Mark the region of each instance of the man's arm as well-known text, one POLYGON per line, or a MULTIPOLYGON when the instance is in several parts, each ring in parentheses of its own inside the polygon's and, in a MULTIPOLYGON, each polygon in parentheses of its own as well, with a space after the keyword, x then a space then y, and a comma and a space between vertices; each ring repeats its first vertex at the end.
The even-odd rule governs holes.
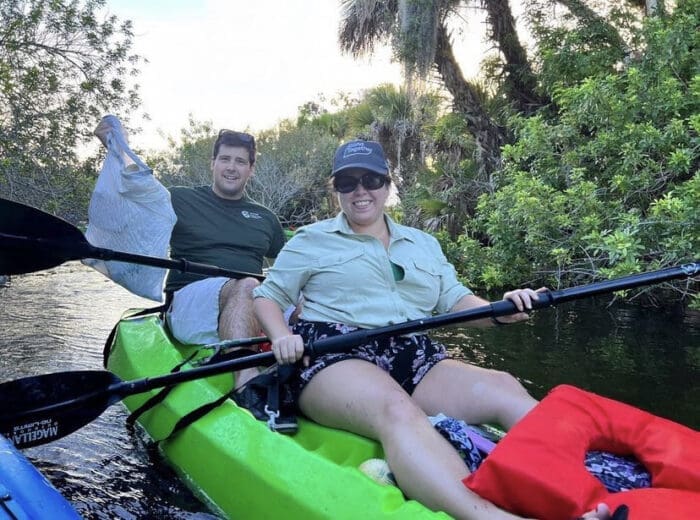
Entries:
MULTIPOLYGON (((98 138, 105 148, 108 148, 108 140, 110 133, 117 133, 121 134, 126 144, 129 144, 128 139, 128 135, 121 124, 118 118, 112 115, 107 115, 102 118, 93 133, 98 138)), ((135 172, 140 170, 140 168, 126 151, 122 149, 121 156, 127 172, 135 172)))
MULTIPOLYGON (((168 255, 168 245, 172 229, 176 219, 168 192, 152 174, 150 169, 129 149, 126 135, 118 119, 114 116, 104 116, 93 132, 108 149, 91 197, 88 213, 89 221, 85 236, 93 246, 150 256, 163 257, 168 255)), ((162 287, 166 270, 132 263, 107 261, 91 259, 85 262, 134 294, 158 301, 162 301, 162 287)))

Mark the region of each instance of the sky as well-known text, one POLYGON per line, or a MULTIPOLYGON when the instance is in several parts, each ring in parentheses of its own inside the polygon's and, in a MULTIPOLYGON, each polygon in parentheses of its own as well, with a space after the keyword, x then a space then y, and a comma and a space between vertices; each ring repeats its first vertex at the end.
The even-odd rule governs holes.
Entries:
MULTIPOLYGON (((166 140, 160 134, 178 136, 180 129, 187 127, 189 113, 198 121, 212 121, 215 128, 257 131, 274 127, 280 120, 296 116, 298 107, 308 101, 318 100, 320 93, 328 100, 341 91, 353 93, 385 82, 401 84, 401 67, 391 61, 391 51, 385 46, 370 58, 356 59, 340 53, 337 38, 341 9, 339 0, 111 0, 107 0, 106 10, 121 19, 130 19, 134 25, 134 51, 149 61, 140 65, 139 83, 143 109, 150 117, 150 121, 131 120, 144 130, 136 137, 139 147, 147 149, 163 149, 166 140)), ((466 67, 465 74, 476 74, 477 60, 471 60, 473 68, 466 67)))
POLYGON ((296 116, 298 107, 307 101, 318 99, 320 92, 328 98, 340 91, 352 92, 386 82, 399 84, 401 80, 400 66, 390 63, 390 51, 385 48, 372 58, 358 61, 340 53, 336 36, 340 13, 338 3, 333 0, 190 0, 108 0, 107 9, 121 19, 131 19, 134 25, 134 51, 149 60, 140 66, 139 82, 143 109, 152 119, 140 124, 144 132, 138 137, 140 146, 154 149, 164 142, 158 135, 159 131, 176 136, 186 126, 190 112, 198 121, 213 121, 215 128, 260 130, 273 127, 279 120, 296 116))

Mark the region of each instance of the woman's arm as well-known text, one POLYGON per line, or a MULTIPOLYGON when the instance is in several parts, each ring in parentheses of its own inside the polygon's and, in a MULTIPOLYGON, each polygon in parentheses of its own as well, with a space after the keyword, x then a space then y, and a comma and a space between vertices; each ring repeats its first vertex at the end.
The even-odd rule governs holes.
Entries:
MULTIPOLYGON (((520 312, 506 316, 501 316, 497 318, 486 318, 469 322, 470 326, 484 327, 509 324, 527 320, 529 316, 526 311, 532 309, 532 301, 539 299, 538 293, 548 290, 544 287, 536 290, 530 289, 518 289, 504 293, 503 299, 512 301, 520 312)), ((475 295, 471 294, 463 297, 452 307, 451 312, 466 310, 487 305, 491 302, 475 295)))
POLYGON ((262 297, 257 297, 254 301, 254 309, 256 317, 272 344, 272 349, 278 363, 283 364, 290 364, 295 362, 303 356, 304 350, 304 345, 301 336, 292 334, 289 329, 285 321, 282 311, 276 302, 270 299, 262 297))

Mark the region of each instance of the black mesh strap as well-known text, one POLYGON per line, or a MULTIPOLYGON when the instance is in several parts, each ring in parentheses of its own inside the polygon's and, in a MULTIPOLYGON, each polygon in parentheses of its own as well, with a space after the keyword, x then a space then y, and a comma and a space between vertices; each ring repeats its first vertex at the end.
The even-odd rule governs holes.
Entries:
MULTIPOLYGON (((177 384, 173 384, 163 388, 130 414, 126 419, 127 425, 131 426, 141 415, 163 401, 177 384)), ((234 359, 257 353, 248 349, 240 349, 230 352, 224 352, 217 348, 216 352, 196 365, 202 365, 234 359)), ((197 350, 170 370, 171 373, 179 372, 185 364, 189 362, 200 352, 197 350)))
MULTIPOLYGON (((126 420, 127 425, 131 426, 141 415, 163 401, 177 385, 173 384, 163 388, 130 414, 126 420)), ((189 356, 173 368, 170 372, 173 373, 177 372, 198 353, 196 351, 189 356)))
POLYGON ((181 430, 194 422, 222 404, 231 396, 231 392, 223 395, 219 398, 211 402, 205 404, 191 411, 179 419, 169 434, 155 442, 162 442, 170 438, 181 430))
MULTIPOLYGON (((294 372, 293 366, 286 366, 268 371, 253 378, 243 386, 248 388, 256 387, 264 391, 266 395, 265 403, 263 404, 264 410, 254 409, 249 409, 257 419, 265 421, 271 429, 278 432, 291 434, 296 432, 298 428, 295 417, 285 414, 280 414, 280 385, 286 381, 294 372)), ((234 389, 213 401, 196 408, 179 419, 169 434, 156 442, 161 442, 168 439, 184 428, 188 426, 225 402, 231 397, 237 404, 242 405, 236 397, 240 396, 239 389, 234 389)), ((235 351, 229 354, 235 354, 240 351, 235 351)))

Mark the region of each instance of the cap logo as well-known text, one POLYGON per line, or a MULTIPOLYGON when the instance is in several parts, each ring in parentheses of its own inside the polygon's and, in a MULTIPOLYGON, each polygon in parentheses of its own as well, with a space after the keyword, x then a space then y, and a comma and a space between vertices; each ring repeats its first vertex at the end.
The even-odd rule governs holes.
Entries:
POLYGON ((343 153, 343 158, 347 158, 356 155, 372 155, 373 150, 369 147, 363 142, 354 142, 348 144, 345 149, 343 153))

